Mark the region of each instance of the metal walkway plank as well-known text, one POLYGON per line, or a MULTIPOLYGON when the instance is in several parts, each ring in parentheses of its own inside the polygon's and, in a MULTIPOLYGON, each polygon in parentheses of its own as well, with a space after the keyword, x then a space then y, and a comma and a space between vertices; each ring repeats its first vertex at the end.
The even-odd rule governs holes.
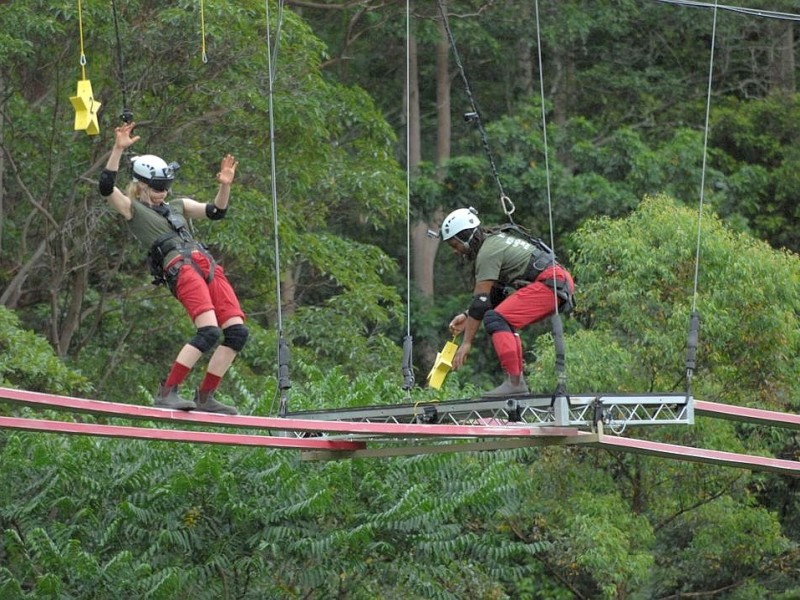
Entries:
POLYGON ((800 430, 800 414, 785 413, 760 409, 744 407, 706 401, 695 401, 695 408, 696 414, 757 424, 782 427, 791 429, 800 430))
POLYGON ((553 436, 574 435, 578 431, 573 428, 530 426, 518 424, 506 424, 495 421, 447 425, 406 423, 408 424, 335 421, 238 415, 233 416, 199 412, 175 410, 86 399, 7 388, 0 388, 0 400, 8 400, 36 408, 88 413, 109 417, 154 420, 227 427, 320 433, 356 434, 389 437, 483 438, 553 436))
POLYGON ((276 437, 270 436, 222 433, 218 432, 192 431, 83 423, 12 417, 0 417, 0 428, 36 432, 87 435, 116 438, 141 439, 146 440, 265 447, 288 449, 302 449, 341 450, 352 451, 365 448, 367 444, 360 442, 312 438, 276 437))
POLYGON ((691 447, 637 439, 603 435, 594 445, 605 448, 622 450, 629 452, 662 457, 683 461, 696 462, 772 472, 800 477, 800 462, 774 458, 740 454, 714 450, 700 449, 691 447))

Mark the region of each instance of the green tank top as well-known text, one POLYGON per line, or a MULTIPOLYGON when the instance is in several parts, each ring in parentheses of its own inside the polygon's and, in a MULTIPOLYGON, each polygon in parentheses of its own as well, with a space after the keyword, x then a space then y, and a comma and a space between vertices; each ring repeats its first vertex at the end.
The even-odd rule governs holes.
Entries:
POLYGON ((504 232, 487 236, 479 250, 475 262, 475 281, 497 281, 508 284, 523 278, 528 268, 531 258, 537 249, 527 241, 504 232))
MULTIPOLYGON (((137 240, 144 246, 145 250, 149 252, 154 242, 161 236, 167 233, 175 231, 169 223, 166 218, 148 206, 138 201, 132 201, 131 205, 133 217, 127 223, 129 229, 137 240)), ((184 217, 184 203, 182 198, 166 203, 172 213, 184 217)), ((164 266, 180 253, 176 249, 167 254, 163 262, 164 266)))

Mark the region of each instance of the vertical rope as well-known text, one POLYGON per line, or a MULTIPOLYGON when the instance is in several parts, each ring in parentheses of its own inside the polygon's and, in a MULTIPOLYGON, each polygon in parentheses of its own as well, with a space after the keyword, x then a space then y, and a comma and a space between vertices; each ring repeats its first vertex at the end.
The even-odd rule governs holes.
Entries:
POLYGON ((122 50, 116 5, 116 0, 112 0, 112 9, 114 24, 117 48, 118 70, 123 109, 120 117, 123 122, 130 123, 133 119, 133 113, 128 109, 126 84, 124 74, 122 50))
POLYGON ((513 223, 512 215, 515 209, 514 204, 505 193, 498 172, 488 141, 488 137, 482 123, 481 114, 471 88, 465 69, 463 65, 450 27, 444 0, 438 0, 438 7, 453 55, 473 111, 464 116, 465 120, 477 124, 484 150, 487 156, 494 179, 499 190, 501 207, 511 223, 513 223))
POLYGON ((706 178, 710 114, 713 76, 714 61, 718 7, 715 0, 713 15, 712 34, 709 65, 706 108, 705 116, 704 133, 703 153, 701 175, 701 182, 699 194, 699 202, 697 236, 692 301, 692 311, 696 311, 698 289, 700 256, 701 252, 701 230, 704 201, 705 182, 706 178))
POLYGON ((82 17, 82 7, 81 0, 78 0, 77 4, 78 6, 79 35, 80 43, 80 54, 79 63, 81 66, 81 79, 84 80, 86 79, 86 71, 85 67, 87 62, 84 50, 84 39, 82 17))
MULTIPOLYGON (((273 93, 275 75, 270 27, 270 19, 269 0, 265 0, 267 61, 268 65, 268 94, 271 188, 271 193, 273 212, 277 316, 278 342, 277 354, 278 360, 278 391, 280 399, 278 412, 279 416, 285 416, 288 411, 288 391, 291 387, 289 372, 290 352, 288 343, 284 337, 283 324, 280 250, 278 204, 276 165, 275 134, 273 93)), ((283 0, 279 0, 279 10, 277 20, 275 46, 276 54, 279 41, 281 24, 283 13, 283 0)))
POLYGON ((200 0, 200 12, 201 34, 201 53, 202 61, 205 65, 208 61, 206 49, 206 34, 205 30, 204 9, 204 0, 200 0))
POLYGON ((406 260, 406 334, 403 341, 403 352, 402 365, 403 383, 402 388, 408 392, 413 388, 415 381, 413 366, 413 338, 411 334, 411 289, 412 284, 411 275, 411 200, 410 187, 411 183, 410 144, 411 129, 410 124, 410 104, 411 100, 410 93, 411 78, 410 67, 410 38, 411 34, 410 21, 410 0, 406 0, 406 27, 405 84, 406 96, 405 100, 406 108, 406 238, 407 242, 406 249, 407 253, 406 260))
POLYGON ((713 84, 713 76, 718 10, 718 2, 715 0, 713 14, 712 33, 708 77, 706 106, 704 131, 703 153, 699 199, 697 233, 690 321, 687 341, 686 368, 686 393, 688 398, 691 393, 691 386, 694 370, 696 366, 696 352, 698 343, 700 315, 697 309, 697 302, 699 282, 699 271, 701 252, 702 225, 707 165, 710 114, 713 84))
MULTIPOLYGON (((552 204, 551 183, 549 160, 549 147, 547 133, 547 124, 544 87, 542 47, 540 26, 539 2, 536 0, 534 4, 535 14, 541 108, 545 171, 546 177, 546 191, 548 220, 550 235, 550 248, 555 250, 554 237, 554 224, 552 204)), ((553 297, 555 312, 551 319, 555 350, 555 368, 557 379, 557 384, 554 399, 565 396, 567 379, 565 368, 566 364, 565 347, 563 335, 563 325, 559 309, 559 300, 556 287, 553 285, 553 297)), ((555 254, 553 251, 553 260, 552 267, 556 264, 555 254)))

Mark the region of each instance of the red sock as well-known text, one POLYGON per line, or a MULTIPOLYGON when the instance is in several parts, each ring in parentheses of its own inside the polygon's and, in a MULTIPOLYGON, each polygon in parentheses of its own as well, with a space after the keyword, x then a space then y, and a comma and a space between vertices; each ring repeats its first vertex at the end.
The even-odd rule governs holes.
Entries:
POLYGON ((180 385, 186 378, 191 369, 191 368, 177 362, 174 362, 170 372, 165 382, 165 386, 170 387, 180 385))
POLYGON ((208 392, 216 390, 219 386, 222 377, 207 372, 202 382, 200 387, 200 391, 204 392, 208 392))

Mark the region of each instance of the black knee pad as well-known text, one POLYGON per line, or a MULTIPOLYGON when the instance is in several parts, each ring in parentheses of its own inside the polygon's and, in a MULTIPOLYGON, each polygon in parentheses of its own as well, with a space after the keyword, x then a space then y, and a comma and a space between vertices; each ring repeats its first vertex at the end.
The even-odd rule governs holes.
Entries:
POLYGON ((249 336, 249 330, 244 324, 234 324, 224 329, 223 332, 224 336, 222 345, 229 347, 239 353, 243 348, 249 336))
POLYGON ((188 343, 199 350, 204 353, 211 349, 216 343, 218 341, 222 331, 219 327, 213 326, 205 326, 197 329, 197 331, 194 337, 190 339, 188 343))
POLYGON ((486 332, 490 335, 501 331, 506 332, 513 333, 513 330, 507 321, 499 314, 495 310, 491 309, 485 313, 483 321, 486 332))

